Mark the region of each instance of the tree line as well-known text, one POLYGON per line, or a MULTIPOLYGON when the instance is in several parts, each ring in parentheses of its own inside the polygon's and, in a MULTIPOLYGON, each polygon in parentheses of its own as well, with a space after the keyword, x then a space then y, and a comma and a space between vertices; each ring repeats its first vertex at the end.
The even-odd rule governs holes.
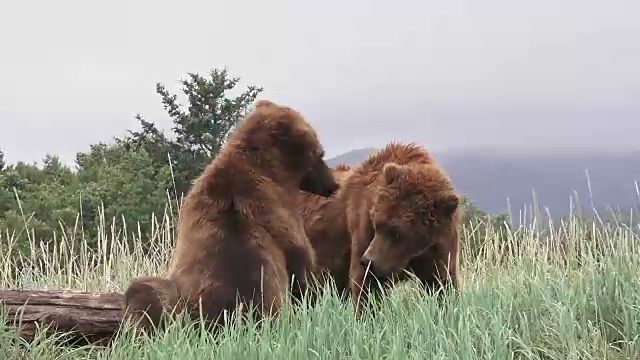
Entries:
MULTIPOLYGON (((241 90, 240 95, 233 97, 228 94, 238 87, 239 77, 233 77, 224 69, 212 69, 205 77, 193 72, 180 81, 182 95, 187 99, 186 104, 179 103, 178 94, 170 93, 163 84, 156 83, 156 91, 173 123, 169 136, 158 129, 155 124, 139 114, 135 116, 140 126, 139 130, 128 130, 126 136, 114 138, 112 142, 91 145, 88 151, 76 153, 74 168, 64 165, 56 155, 45 155, 41 167, 34 163, 19 162, 15 164, 5 164, 4 155, 0 149, 0 242, 11 240, 18 250, 26 248, 30 241, 51 240, 66 236, 82 237, 90 246, 94 246, 100 230, 112 226, 137 235, 137 239, 144 241, 152 230, 155 218, 175 218, 181 197, 188 191, 191 183, 218 152, 232 129, 247 112, 263 88, 251 85, 241 90)), ((487 218, 486 214, 467 201, 465 221, 487 218)), ((491 221, 503 224, 505 217, 501 215, 491 221)))

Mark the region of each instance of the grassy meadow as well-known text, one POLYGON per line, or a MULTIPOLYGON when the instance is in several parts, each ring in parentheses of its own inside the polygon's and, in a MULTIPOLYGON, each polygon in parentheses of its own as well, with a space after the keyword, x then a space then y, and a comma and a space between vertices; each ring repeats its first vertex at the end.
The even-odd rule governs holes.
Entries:
MULTIPOLYGON (((292 316, 266 321, 259 331, 252 323, 227 329, 221 336, 214 337, 202 330, 184 327, 179 321, 157 338, 135 337, 131 331, 122 332, 111 348, 62 348, 55 345, 52 338, 42 336, 30 344, 16 344, 14 330, 0 329, 0 357, 8 359, 266 359, 567 359, 640 359, 640 243, 636 234, 628 227, 616 224, 604 226, 596 220, 588 222, 573 217, 545 231, 539 230, 541 224, 533 222, 509 231, 488 227, 485 232, 467 225, 463 230, 461 262, 462 292, 440 308, 411 283, 398 288, 385 298, 379 312, 356 320, 350 302, 340 302, 328 287, 317 306, 301 306, 292 316)), ((32 241, 30 254, 10 261, 13 233, 5 230, 0 236, 0 288, 60 289, 65 288, 93 291, 122 291, 131 277, 143 274, 161 274, 167 265, 174 240, 167 226, 170 218, 157 217, 157 226, 150 241, 153 245, 151 256, 142 256, 142 249, 124 245, 137 242, 130 237, 131 230, 114 225, 118 219, 101 223, 98 252, 89 250, 81 233, 59 235, 47 246, 32 241)))

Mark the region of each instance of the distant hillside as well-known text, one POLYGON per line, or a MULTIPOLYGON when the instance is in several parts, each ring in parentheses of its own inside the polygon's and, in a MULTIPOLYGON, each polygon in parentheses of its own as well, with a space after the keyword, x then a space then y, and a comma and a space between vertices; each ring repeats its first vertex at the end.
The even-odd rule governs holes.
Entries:
MULTIPOLYGON (((532 154, 504 155, 493 153, 484 154, 474 151, 467 153, 434 153, 435 157, 450 175, 456 187, 482 209, 490 213, 503 212, 507 210, 507 198, 516 219, 523 208, 532 206, 534 190, 538 207, 542 210, 547 206, 553 218, 568 214, 570 199, 576 192, 583 207, 591 208, 593 204, 597 208, 605 208, 611 206, 626 209, 639 204, 635 181, 640 182, 640 152, 616 155, 588 154, 570 154, 542 155, 532 154), (587 179, 588 172, 593 199, 589 195, 589 184, 587 179)), ((368 148, 353 150, 327 161, 332 166, 339 163, 356 165, 377 149, 368 148)))
POLYGON ((327 160, 327 162, 332 168, 338 164, 345 163, 343 164, 353 165, 361 162, 368 157, 368 155, 379 150, 375 148, 364 148, 362 149, 355 149, 327 160))

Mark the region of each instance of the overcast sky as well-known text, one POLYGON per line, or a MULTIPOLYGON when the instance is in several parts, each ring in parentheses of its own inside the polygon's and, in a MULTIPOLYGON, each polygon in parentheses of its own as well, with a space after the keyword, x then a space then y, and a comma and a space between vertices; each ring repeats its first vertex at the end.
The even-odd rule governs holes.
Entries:
POLYGON ((24 0, 0 4, 0 145, 9 161, 41 159, 46 153, 58 154, 66 161, 73 161, 75 152, 88 149, 89 144, 110 139, 137 125, 134 116, 138 112, 166 129, 171 125, 154 90, 156 81, 177 92, 179 79, 189 71, 203 73, 214 67, 227 66, 232 75, 243 77, 241 85, 254 84, 265 86, 261 96, 296 107, 315 125, 330 157, 357 147, 378 146, 393 140, 417 141, 436 151, 483 147, 503 149, 640 149, 640 1, 634 0, 493 0, 401 1, 359 0, 344 1, 228 0, 207 1, 129 0, 92 1, 82 0, 24 0))

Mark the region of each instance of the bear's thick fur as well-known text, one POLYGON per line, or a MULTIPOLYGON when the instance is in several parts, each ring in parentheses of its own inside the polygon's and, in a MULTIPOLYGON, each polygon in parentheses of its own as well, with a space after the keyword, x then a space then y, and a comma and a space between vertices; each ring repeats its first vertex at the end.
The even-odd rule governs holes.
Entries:
MULTIPOLYGON (((306 192, 301 192, 302 199, 301 210, 305 231, 316 255, 316 270, 313 274, 316 281, 314 288, 324 285, 326 280, 331 279, 335 282, 336 290, 343 296, 349 288, 348 278, 349 274, 350 248, 349 234, 347 230, 345 207, 338 197, 336 192, 332 197, 323 197, 306 192)), ((350 167, 340 163, 333 170, 333 174, 338 184, 342 184, 351 172, 350 167)))
POLYGON ((223 311, 234 312, 239 301, 245 309, 251 304, 259 317, 275 315, 282 305, 292 277, 295 282, 291 291, 298 298, 306 285, 306 275, 314 269, 315 256, 304 230, 300 210, 300 190, 326 197, 331 196, 339 187, 323 158, 324 152, 314 129, 297 111, 266 100, 255 102, 254 110, 237 126, 219 153, 194 182, 181 207, 176 246, 172 259, 167 280, 152 280, 148 277, 133 279, 126 293, 125 315, 139 321, 145 309, 154 326, 158 326, 161 315, 168 307, 160 301, 166 299, 176 301, 174 296, 166 296, 163 291, 175 292, 193 317, 197 317, 201 311, 206 322, 217 324, 223 311))
POLYGON ((425 149, 413 143, 407 144, 391 143, 356 167, 351 167, 351 173, 343 182, 337 196, 345 205, 347 230, 351 241, 350 267, 349 272, 351 294, 358 310, 371 293, 378 289, 378 281, 384 285, 408 278, 406 273, 413 273, 428 290, 433 290, 441 284, 458 289, 457 265, 459 249, 458 226, 460 215, 459 205, 460 199, 448 177, 425 149), (367 267, 369 272, 365 278, 367 267))
POLYGON ((139 276, 131 281, 124 294, 125 300, 124 312, 123 317, 137 322, 137 326, 146 331, 153 330, 153 328, 164 328, 165 323, 161 320, 166 320, 173 317, 168 315, 179 315, 184 309, 184 301, 181 299, 177 285, 171 279, 153 276, 139 276))

